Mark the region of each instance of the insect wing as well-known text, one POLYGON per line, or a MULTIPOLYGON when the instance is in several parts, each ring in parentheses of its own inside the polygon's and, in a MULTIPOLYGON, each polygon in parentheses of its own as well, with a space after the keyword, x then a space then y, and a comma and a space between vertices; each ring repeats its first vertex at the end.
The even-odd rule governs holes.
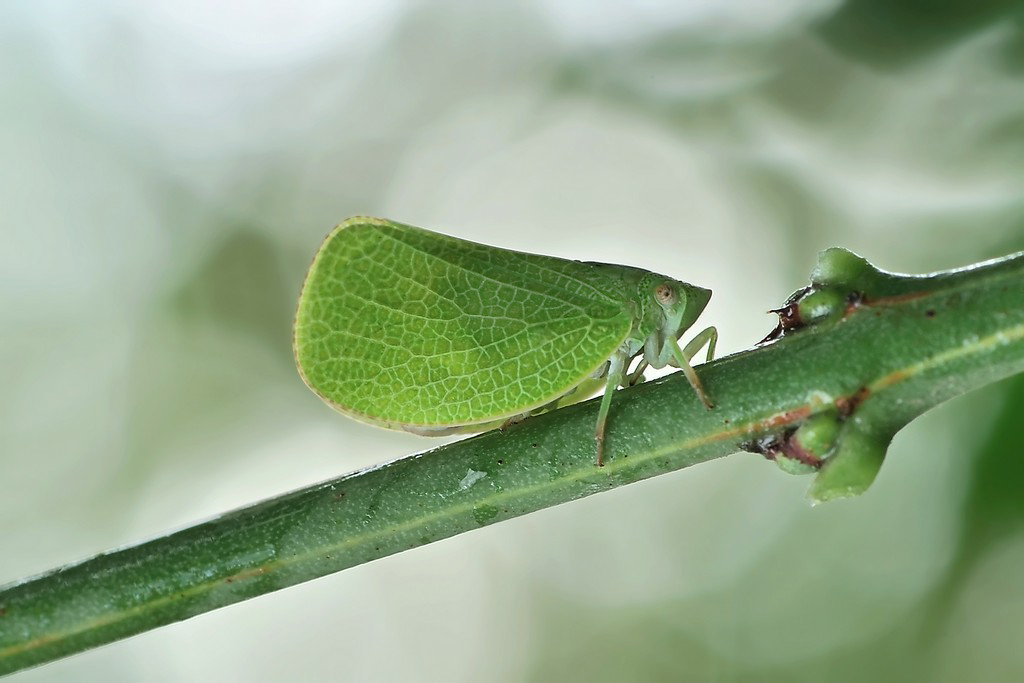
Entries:
POLYGON ((343 413, 386 427, 473 425, 514 416, 547 403, 569 391, 597 369, 625 339, 633 323, 629 306, 613 284, 594 279, 593 265, 490 247, 379 219, 359 217, 348 220, 329 235, 312 264, 300 298, 294 333, 295 356, 304 380, 321 397, 343 413))

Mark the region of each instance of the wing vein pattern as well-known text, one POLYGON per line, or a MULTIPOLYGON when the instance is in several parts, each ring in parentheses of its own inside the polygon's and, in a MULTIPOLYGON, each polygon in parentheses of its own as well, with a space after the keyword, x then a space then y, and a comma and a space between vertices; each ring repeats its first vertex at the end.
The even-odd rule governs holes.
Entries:
POLYGON ((296 321, 297 354, 304 378, 316 392, 343 411, 378 422, 420 426, 469 425, 515 415, 561 396, 603 363, 626 337, 632 324, 626 293, 594 273, 595 265, 498 249, 388 222, 368 219, 339 227, 327 240, 312 266, 296 321))

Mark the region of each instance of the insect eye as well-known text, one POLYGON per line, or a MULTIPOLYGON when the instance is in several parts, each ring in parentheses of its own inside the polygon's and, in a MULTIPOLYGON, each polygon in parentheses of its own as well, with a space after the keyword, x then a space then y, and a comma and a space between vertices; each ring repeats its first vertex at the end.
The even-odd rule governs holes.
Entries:
POLYGON ((675 298, 675 292, 668 284, 662 283, 655 287, 654 292, 655 299, 661 304, 669 304, 673 302, 675 298))

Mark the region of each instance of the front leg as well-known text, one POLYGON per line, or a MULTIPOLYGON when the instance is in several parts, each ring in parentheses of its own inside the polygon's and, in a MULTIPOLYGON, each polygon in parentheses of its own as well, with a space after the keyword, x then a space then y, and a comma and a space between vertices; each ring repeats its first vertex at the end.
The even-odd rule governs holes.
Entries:
POLYGON ((700 399, 709 410, 713 407, 704 390, 699 378, 688 361, 706 344, 708 344, 707 361, 712 360, 718 336, 717 329, 713 327, 708 327, 697 335, 681 350, 677 341, 671 338, 666 340, 670 347, 671 357, 667 363, 681 369, 683 373, 700 399))
MULTIPOLYGON (((710 326, 696 335, 682 350, 684 357, 688 360, 695 356, 702 346, 707 342, 708 348, 705 362, 713 360, 718 336, 717 330, 714 326, 710 326)), ((673 366, 677 363, 670 361, 673 366)))

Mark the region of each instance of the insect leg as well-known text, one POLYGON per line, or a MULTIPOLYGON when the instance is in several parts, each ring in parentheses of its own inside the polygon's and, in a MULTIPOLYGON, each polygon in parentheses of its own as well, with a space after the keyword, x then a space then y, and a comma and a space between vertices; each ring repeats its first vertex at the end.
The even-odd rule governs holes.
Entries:
POLYGON ((515 425, 523 421, 532 414, 528 412, 516 415, 506 419, 499 425, 499 430, 503 432, 515 425))
POLYGON ((696 355, 702 346, 707 342, 708 346, 706 361, 710 361, 714 358, 714 354, 718 337, 717 329, 712 325, 699 333, 683 348, 683 354, 688 360, 696 355))
POLYGON ((623 380, 627 357, 625 350, 620 348, 610 359, 605 390, 601 403, 595 431, 596 455, 596 463, 599 467, 603 466, 603 455, 604 433, 611 400, 616 390, 623 380))
POLYGON ((688 361, 697 353, 704 344, 708 344, 707 360, 712 360, 718 336, 716 328, 710 326, 698 334, 688 343, 684 349, 680 349, 677 341, 671 338, 667 340, 671 347, 673 357, 670 364, 680 368, 704 405, 710 410, 713 406, 707 397, 699 378, 688 361))
POLYGON ((649 363, 646 358, 642 358, 635 369, 625 377, 625 380, 623 386, 633 386, 643 380, 643 372, 649 367, 649 363))

